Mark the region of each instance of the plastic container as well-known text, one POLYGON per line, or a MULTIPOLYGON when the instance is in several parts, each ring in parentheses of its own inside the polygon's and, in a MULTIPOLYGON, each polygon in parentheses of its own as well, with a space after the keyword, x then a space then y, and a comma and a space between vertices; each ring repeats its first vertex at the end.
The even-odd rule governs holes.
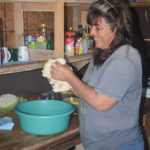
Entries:
POLYGON ((76 39, 81 38, 82 38, 83 34, 82 27, 82 25, 78 25, 78 31, 76 33, 76 39))
POLYGON ((24 45, 27 46, 28 46, 28 40, 29 42, 28 37, 24 37, 24 45))
POLYGON ((35 38, 35 42, 39 42, 40 32, 34 32, 35 38))
POLYGON ((47 37, 46 36, 46 25, 45 24, 41 24, 41 36, 47 37))
POLYGON ((66 33, 65 46, 65 52, 66 56, 74 56, 74 38, 75 32, 69 32, 71 31, 67 32, 66 33))
POLYGON ((47 49, 50 50, 51 50, 51 45, 50 36, 47 36, 47 49))
POLYGON ((79 53, 80 43, 76 42, 75 45, 75 49, 74 53, 75 55, 79 55, 79 53))
POLYGON ((83 53, 83 47, 82 42, 82 38, 80 38, 82 37, 78 38, 75 44, 75 54, 78 55, 79 53, 79 55, 83 53), (76 48, 76 46, 77 46, 77 47, 76 48))
POLYGON ((66 102, 55 100, 32 100, 34 101, 29 101, 18 104, 15 108, 15 112, 18 116, 21 129, 25 132, 36 135, 51 135, 60 133, 64 131, 68 128, 70 121, 70 117, 72 113, 73 113, 75 109, 73 105, 66 102))
POLYGON ((28 35, 30 36, 24 37, 24 45, 28 47, 29 48, 35 49, 36 47, 35 41, 35 37, 28 35))
POLYGON ((83 37, 82 40, 82 44, 83 52, 84 54, 88 52, 88 39, 85 37, 83 37))
POLYGON ((85 37, 88 39, 88 48, 90 48, 90 37, 89 33, 85 33, 84 36, 85 37))

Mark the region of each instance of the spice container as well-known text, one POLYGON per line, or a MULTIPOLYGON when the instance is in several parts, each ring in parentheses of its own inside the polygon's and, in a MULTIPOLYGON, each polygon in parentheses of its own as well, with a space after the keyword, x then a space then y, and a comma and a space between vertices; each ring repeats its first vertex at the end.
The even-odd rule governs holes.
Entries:
POLYGON ((39 42, 40 32, 34 32, 35 37, 35 41, 36 43, 39 42))
POLYGON ((71 31, 67 31, 69 32, 66 32, 65 47, 65 52, 66 56, 73 56, 74 54, 74 38, 75 32, 71 31))
POLYGON ((41 36, 46 37, 46 25, 45 24, 41 24, 41 36))
POLYGON ((83 37, 82 40, 82 46, 83 52, 84 54, 88 52, 88 39, 85 37, 83 37))

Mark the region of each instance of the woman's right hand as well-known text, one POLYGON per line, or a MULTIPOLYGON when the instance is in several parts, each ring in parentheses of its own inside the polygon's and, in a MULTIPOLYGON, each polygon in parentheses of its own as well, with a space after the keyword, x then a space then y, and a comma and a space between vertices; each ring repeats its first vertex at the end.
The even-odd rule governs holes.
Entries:
POLYGON ((56 80, 64 81, 68 81, 69 79, 69 77, 70 79, 73 74, 72 70, 66 65, 61 64, 58 62, 56 62, 55 65, 54 64, 51 68, 51 77, 56 80))

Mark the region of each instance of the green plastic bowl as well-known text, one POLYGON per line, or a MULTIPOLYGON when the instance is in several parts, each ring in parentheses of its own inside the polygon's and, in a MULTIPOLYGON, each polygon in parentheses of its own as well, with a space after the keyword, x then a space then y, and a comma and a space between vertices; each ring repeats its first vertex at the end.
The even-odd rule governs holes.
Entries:
POLYGON ((73 105, 66 102, 55 100, 34 100, 32 101, 28 101, 17 105, 14 110, 18 117, 21 129, 25 132, 30 134, 39 135, 51 135, 60 133, 64 131, 68 128, 70 121, 70 117, 71 115, 74 111, 74 107, 73 105))

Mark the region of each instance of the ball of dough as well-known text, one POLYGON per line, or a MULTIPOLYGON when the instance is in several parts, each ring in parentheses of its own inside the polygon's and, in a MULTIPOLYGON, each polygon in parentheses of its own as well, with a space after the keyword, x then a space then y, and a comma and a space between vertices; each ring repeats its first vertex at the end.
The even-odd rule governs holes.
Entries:
POLYGON ((51 70, 51 67, 56 63, 54 62, 58 62, 62 64, 66 64, 66 60, 63 58, 57 58, 55 59, 49 59, 44 65, 42 72, 42 76, 47 78, 50 82, 49 82, 53 87, 53 91, 56 92, 61 92, 70 90, 71 88, 70 84, 66 83, 68 82, 56 80, 51 77, 51 72, 50 74, 51 70))

